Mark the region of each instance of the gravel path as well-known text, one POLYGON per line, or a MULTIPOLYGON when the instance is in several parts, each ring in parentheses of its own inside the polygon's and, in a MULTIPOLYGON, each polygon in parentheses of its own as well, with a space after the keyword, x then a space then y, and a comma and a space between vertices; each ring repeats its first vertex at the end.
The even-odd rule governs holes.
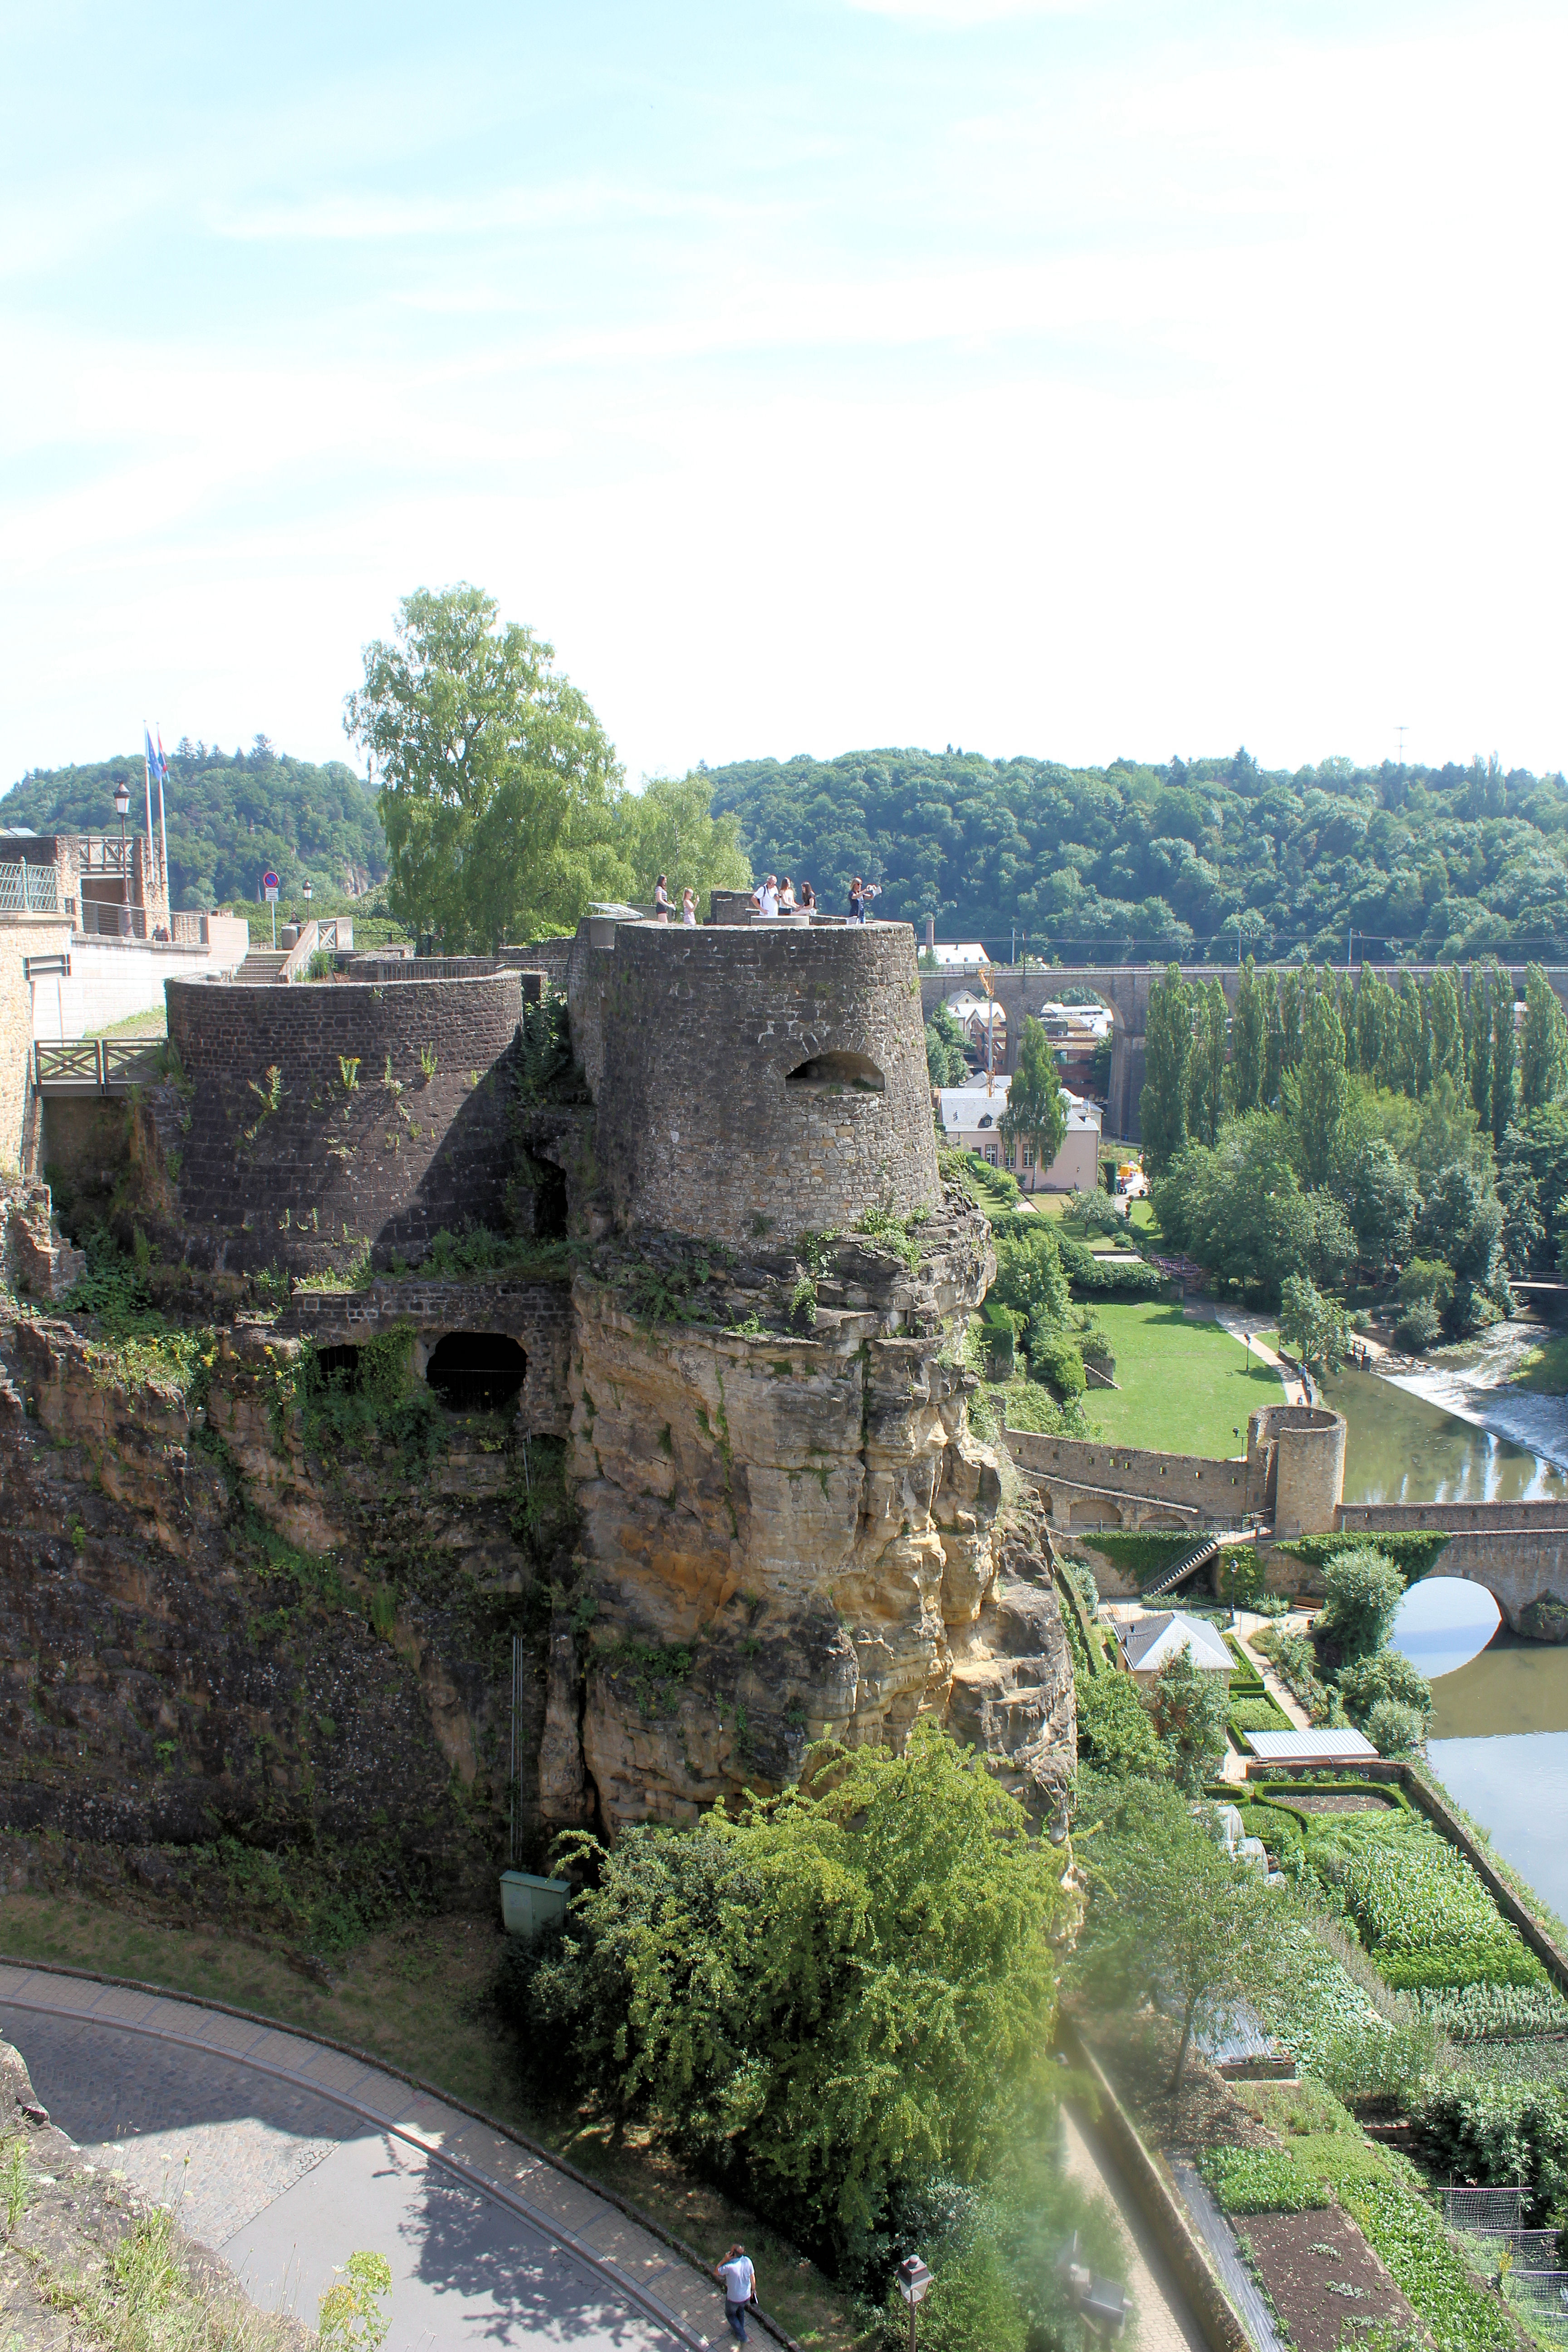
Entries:
POLYGON ((724 2332, 717 2290, 673 2252, 602 2198, 495 2129, 388 2074, 303 2037, 183 2000, 0 1963, 0 2034, 24 2054, 39 2100, 92 2162, 121 2168, 148 2192, 175 2207, 187 2231, 224 2255, 257 2304, 314 2322, 320 2297, 352 2251, 378 2251, 393 2269, 391 2352, 447 2352, 447 2347, 552 2345, 596 2352, 698 2352, 724 2332))

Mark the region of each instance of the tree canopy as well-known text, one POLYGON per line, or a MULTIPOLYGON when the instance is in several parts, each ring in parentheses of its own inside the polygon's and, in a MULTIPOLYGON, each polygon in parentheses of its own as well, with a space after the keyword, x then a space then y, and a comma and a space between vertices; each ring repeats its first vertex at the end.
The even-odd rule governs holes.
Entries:
MULTIPOLYGON (((258 901, 263 872, 277 870, 288 901, 310 877, 320 907, 349 903, 387 874, 386 846, 378 814, 363 778, 342 761, 319 765, 280 754, 261 736, 247 753, 183 740, 170 755, 164 797, 173 906, 208 908, 226 900, 258 901)), ((39 833, 114 833, 113 792, 121 778, 131 787, 131 829, 145 829, 142 756, 139 750, 116 758, 26 775, 0 802, 0 826, 25 826, 39 833)))
POLYGON ((1119 759, 1101 770, 1026 757, 885 748, 815 759, 745 761, 707 772, 716 809, 735 811, 754 866, 810 876, 825 906, 839 904, 856 871, 884 884, 878 913, 920 924, 932 911, 945 932, 1007 951, 1015 926, 1034 952, 1110 961, 1237 960, 1238 918, 1245 944, 1265 963, 1301 951, 1317 961, 1354 960, 1415 951, 1424 960, 1560 958, 1568 949, 1568 785, 1561 773, 1503 772, 1493 763, 1359 768, 1340 758, 1289 772, 1264 771, 1246 753, 1153 765, 1119 759))

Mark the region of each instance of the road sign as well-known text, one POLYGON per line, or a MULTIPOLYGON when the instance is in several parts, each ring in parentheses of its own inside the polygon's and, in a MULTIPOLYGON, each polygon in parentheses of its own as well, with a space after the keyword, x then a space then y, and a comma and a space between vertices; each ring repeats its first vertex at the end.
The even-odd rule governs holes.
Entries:
POLYGON ((278 899, 280 887, 279 875, 269 869, 263 876, 262 884, 267 902, 274 905, 278 899))

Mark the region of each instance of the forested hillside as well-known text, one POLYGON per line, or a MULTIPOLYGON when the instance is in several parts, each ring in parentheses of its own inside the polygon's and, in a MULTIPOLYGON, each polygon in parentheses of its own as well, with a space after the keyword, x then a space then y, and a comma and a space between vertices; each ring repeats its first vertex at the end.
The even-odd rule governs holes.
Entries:
POLYGON ((1488 765, 1358 769, 1339 759, 1290 773, 1263 772, 1244 751, 1228 759, 1077 770, 1052 761, 890 750, 851 753, 832 761, 748 761, 709 772, 716 809, 735 811, 754 868, 811 878, 828 910, 840 908, 853 873, 884 883, 877 912, 918 922, 933 910, 944 937, 978 937, 1005 954, 1011 936, 1061 957, 1236 960, 1238 912, 1247 949, 1262 962, 1300 949, 1315 959, 1343 961, 1352 928, 1361 956, 1568 956, 1568 788, 1561 772, 1544 777, 1488 765))
MULTIPOLYGON (((173 904, 177 908, 260 898, 260 876, 269 867, 279 872, 288 901, 308 876, 322 906, 332 906, 386 875, 386 845, 374 803, 355 771, 340 761, 320 766, 280 754, 260 737, 250 752, 229 752, 184 740, 171 756, 164 793, 173 904)), ((114 782, 123 775, 132 792, 131 826, 144 830, 143 760, 135 752, 90 764, 30 772, 0 801, 0 826, 26 825, 37 831, 115 831, 114 782)))

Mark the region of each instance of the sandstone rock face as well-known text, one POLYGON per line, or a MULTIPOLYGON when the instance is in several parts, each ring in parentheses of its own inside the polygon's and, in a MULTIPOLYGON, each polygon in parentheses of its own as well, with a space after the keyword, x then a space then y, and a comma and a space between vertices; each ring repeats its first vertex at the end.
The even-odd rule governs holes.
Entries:
MULTIPOLYGON (((1032 1744, 1070 1760, 1074 1728, 1070 1664, 1053 1591, 1004 1573, 997 1462, 969 1429, 965 1399, 975 1381, 952 1363, 947 1318, 979 1297, 991 1271, 987 1241, 958 1217, 932 1232, 915 1275, 868 1244, 841 1252, 817 1296, 832 1300, 810 1333, 647 1328, 610 1285, 579 1276, 572 1379, 574 1475, 582 1519, 580 1585, 555 1626, 540 1808, 547 1819, 580 1820, 589 1791, 606 1832, 643 1818, 679 1821, 744 1789, 774 1790, 793 1779, 814 1739, 900 1745, 917 1716, 934 1712, 1006 1771, 1032 1744), (564 1668, 565 1644, 574 1640, 581 1674, 575 1686, 564 1668), (576 1729, 584 1779, 566 1765, 576 1729)), ((1016 1562, 1026 1576, 1040 1570, 1025 1549, 1016 1562)))

